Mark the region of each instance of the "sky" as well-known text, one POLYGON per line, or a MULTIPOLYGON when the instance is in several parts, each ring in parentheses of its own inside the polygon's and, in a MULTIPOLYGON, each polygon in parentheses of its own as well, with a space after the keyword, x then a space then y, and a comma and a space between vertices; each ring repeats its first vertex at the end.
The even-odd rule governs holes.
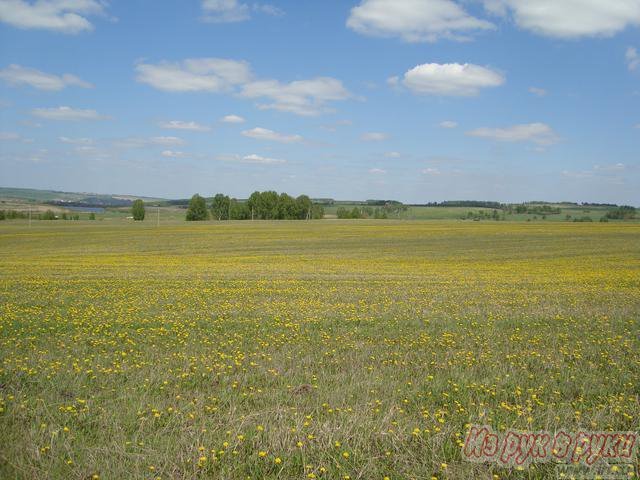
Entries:
POLYGON ((640 206, 640 0, 268 0, 264 2, 239 0, 0 0, 0 186, 178 198, 221 192, 241 199, 258 189, 341 199, 393 199, 414 203, 448 200, 545 201, 605 202, 640 206))

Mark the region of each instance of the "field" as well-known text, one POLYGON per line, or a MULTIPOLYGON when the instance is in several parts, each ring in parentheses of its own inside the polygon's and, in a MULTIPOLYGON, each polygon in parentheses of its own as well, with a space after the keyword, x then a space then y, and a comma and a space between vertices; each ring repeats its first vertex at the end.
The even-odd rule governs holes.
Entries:
POLYGON ((463 460, 460 446, 470 423, 526 430, 639 430, 640 423, 640 224, 617 223, 401 221, 234 222, 154 226, 151 218, 139 225, 103 222, 2 222, 0 232, 0 479, 385 479, 552 478, 553 465, 534 465, 518 471, 463 460))

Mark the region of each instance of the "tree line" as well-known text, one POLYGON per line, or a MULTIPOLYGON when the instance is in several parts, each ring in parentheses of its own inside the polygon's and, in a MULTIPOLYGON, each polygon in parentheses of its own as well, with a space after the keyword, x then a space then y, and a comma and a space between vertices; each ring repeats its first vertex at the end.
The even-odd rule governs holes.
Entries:
POLYGON ((314 204, 307 195, 301 195, 295 198, 285 193, 278 193, 274 191, 267 191, 261 192, 257 191, 252 193, 248 200, 241 201, 220 193, 216 194, 208 205, 206 199, 198 194, 193 195, 189 203, 186 214, 186 221, 202 221, 211 218, 215 220, 251 220, 255 219, 268 220, 300 220, 321 219, 324 215, 324 208, 320 205, 314 204))

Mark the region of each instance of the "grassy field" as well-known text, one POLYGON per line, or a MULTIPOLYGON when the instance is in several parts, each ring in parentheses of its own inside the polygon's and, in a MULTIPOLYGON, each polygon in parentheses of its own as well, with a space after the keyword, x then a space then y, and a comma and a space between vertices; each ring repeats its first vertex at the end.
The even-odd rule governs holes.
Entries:
POLYGON ((11 222, 0 223, 0 478, 9 479, 385 479, 551 478, 553 466, 536 464, 521 471, 465 462, 459 448, 470 423, 528 430, 638 430, 640 423, 640 224, 407 221, 235 222, 154 226, 150 221, 136 226, 103 222, 11 222))

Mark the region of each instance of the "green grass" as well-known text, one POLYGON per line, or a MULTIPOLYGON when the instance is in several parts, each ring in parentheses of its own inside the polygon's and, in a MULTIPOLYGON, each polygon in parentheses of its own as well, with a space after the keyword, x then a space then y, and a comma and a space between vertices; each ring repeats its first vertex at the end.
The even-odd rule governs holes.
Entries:
POLYGON ((459 444, 470 423, 486 423, 497 429, 637 430, 640 419, 640 225, 616 223, 603 224, 428 221, 209 222, 202 224, 176 223, 155 228, 151 215, 140 225, 116 220, 69 222, 0 222, 0 473, 1 479, 139 479, 251 478, 256 479, 339 478, 368 479, 552 478, 553 465, 536 465, 522 472, 464 461, 459 444))

